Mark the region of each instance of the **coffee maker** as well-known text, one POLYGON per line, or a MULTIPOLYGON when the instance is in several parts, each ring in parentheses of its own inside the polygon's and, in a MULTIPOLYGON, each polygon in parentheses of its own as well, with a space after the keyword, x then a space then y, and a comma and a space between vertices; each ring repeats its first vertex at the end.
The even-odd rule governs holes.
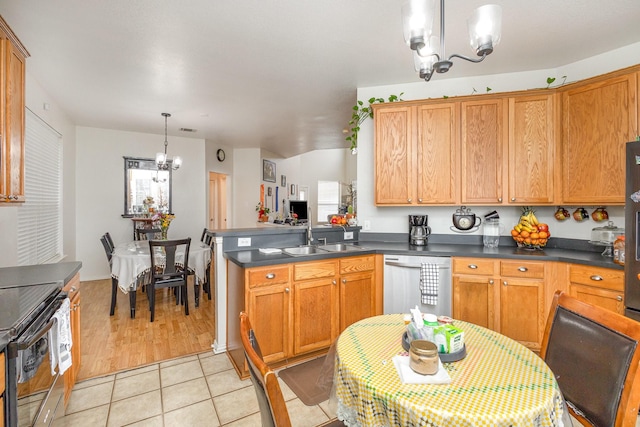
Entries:
POLYGON ((428 236, 431 232, 431 228, 427 225, 428 221, 428 215, 408 215, 409 223, 409 244, 417 246, 423 246, 427 244, 427 240, 428 236))

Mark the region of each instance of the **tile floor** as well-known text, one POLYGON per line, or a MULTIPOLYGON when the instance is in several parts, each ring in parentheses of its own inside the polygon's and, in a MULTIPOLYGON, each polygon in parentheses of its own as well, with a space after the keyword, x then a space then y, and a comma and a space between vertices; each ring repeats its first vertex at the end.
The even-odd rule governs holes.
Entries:
MULTIPOLYGON (((240 381, 226 354, 215 355, 211 352, 177 359, 77 383, 72 392, 65 414, 54 421, 53 427, 98 426, 112 427, 127 426, 146 427, 199 426, 260 427, 261 423, 257 401, 251 380, 240 381)), ((293 426, 305 427, 322 424, 333 417, 327 401, 312 407, 304 405, 284 382, 280 381, 293 426)))

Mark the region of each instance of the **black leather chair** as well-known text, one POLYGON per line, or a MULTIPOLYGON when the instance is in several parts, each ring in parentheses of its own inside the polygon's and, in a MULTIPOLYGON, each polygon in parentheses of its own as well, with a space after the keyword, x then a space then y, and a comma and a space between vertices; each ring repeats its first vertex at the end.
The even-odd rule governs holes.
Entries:
MULTIPOLYGON (((240 312, 240 329, 241 339, 251 379, 252 380, 259 404, 262 426, 277 427, 291 427, 291 422, 283 395, 276 375, 263 360, 259 345, 253 330, 248 315, 244 312, 240 312)), ((336 419, 322 424, 322 426, 331 427, 345 426, 342 422, 336 419)))
POLYGON ((104 235, 111 248, 112 253, 115 248, 115 245, 113 240, 111 237, 109 232, 106 232, 104 235))
POLYGON ((640 354, 640 323, 611 311, 582 302, 558 290, 554 296, 541 347, 541 356, 552 370, 574 419, 586 426, 609 427, 630 427, 636 425, 640 400, 640 380, 636 380, 639 374, 640 354))
POLYGON ((183 251, 184 255, 184 264, 188 262, 189 251, 191 238, 171 240, 150 240, 149 243, 151 262, 151 278, 150 282, 147 286, 147 294, 149 301, 151 315, 150 320, 154 322, 155 306, 155 290, 162 288, 175 288, 177 300, 176 303, 182 303, 185 307, 185 315, 189 315, 188 302, 188 291, 187 280, 189 273, 187 265, 178 265, 176 255, 180 247, 183 251), (162 253, 161 257, 156 251, 162 253))

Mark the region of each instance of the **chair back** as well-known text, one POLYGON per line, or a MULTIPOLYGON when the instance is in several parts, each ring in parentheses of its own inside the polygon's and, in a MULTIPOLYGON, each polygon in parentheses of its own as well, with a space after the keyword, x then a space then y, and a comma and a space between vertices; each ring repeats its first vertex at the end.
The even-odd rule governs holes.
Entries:
POLYGON ((640 381, 636 381, 640 359, 639 343, 640 339, 640 323, 611 311, 582 302, 558 290, 554 296, 541 347, 541 356, 552 370, 573 416, 584 425, 624 427, 636 425, 640 400, 640 381))
POLYGON ((106 232, 104 235, 111 248, 112 253, 115 248, 115 245, 112 238, 111 237, 109 232, 106 232))
POLYGON ((241 339, 249 369, 250 376, 258 399, 263 427, 290 427, 291 423, 285 402, 276 374, 267 366, 262 357, 256 337, 250 323, 248 316, 245 312, 240 312, 240 327, 241 339))
POLYGON ((158 228, 151 228, 149 229, 136 229, 136 232, 137 240, 149 240, 160 239, 162 235, 162 230, 158 228))
POLYGON ((201 242, 205 242, 205 237, 207 233, 207 228, 205 227, 202 232, 200 240, 201 242))
POLYGON ((109 244, 107 237, 104 234, 100 239, 101 242, 105 251, 106 255, 109 265, 111 265, 112 261, 113 249, 109 244))
POLYGON ((168 286, 175 286, 170 283, 184 280, 186 284, 188 269, 188 261, 191 238, 185 239, 169 240, 149 240, 149 244, 151 261, 151 270, 152 280, 159 288, 158 284, 164 284, 168 286), (180 247, 184 247, 184 253, 183 264, 176 264, 176 255, 180 247))

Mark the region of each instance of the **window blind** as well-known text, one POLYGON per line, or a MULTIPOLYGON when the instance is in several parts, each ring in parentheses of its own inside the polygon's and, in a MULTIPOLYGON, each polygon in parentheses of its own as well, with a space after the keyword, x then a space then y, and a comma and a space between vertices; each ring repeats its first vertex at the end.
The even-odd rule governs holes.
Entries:
POLYGON ((61 135, 30 110, 26 108, 25 129, 25 175, 24 179, 25 203, 18 208, 18 236, 17 240, 18 252, 17 260, 19 265, 26 265, 50 263, 59 261, 62 257, 62 205, 61 201, 62 189, 61 171, 62 165, 62 142, 61 135))
POLYGON ((318 214, 317 222, 327 222, 327 216, 339 213, 338 212, 340 195, 340 189, 339 182, 335 181, 318 181, 318 214))

